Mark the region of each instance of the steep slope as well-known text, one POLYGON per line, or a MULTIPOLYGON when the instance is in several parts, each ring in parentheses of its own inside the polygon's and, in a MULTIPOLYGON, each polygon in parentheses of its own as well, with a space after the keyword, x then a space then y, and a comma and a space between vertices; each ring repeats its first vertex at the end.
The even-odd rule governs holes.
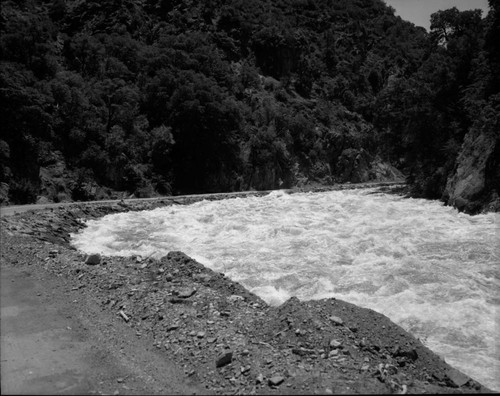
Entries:
POLYGON ((306 183, 362 182, 370 180, 392 180, 404 177, 392 165, 406 174, 417 194, 440 199, 467 130, 472 126, 472 112, 465 117, 463 96, 472 82, 489 86, 477 64, 486 50, 485 37, 492 28, 476 13, 460 13, 437 21, 432 35, 400 19, 380 0, 285 0, 270 2, 259 0, 184 0, 48 1, 35 0, 22 2, 5 1, 1 13, 0 109, 5 131, 0 142, 0 199, 4 202, 25 203, 43 199, 51 201, 86 200, 131 195, 142 197, 160 194, 212 192, 289 187, 306 183), (458 26, 444 44, 437 32, 454 24, 458 26))

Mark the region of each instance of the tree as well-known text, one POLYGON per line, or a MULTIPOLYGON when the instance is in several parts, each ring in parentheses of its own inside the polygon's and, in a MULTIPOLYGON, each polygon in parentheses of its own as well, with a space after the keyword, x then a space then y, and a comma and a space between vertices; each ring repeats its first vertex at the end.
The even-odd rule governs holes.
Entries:
POLYGON ((446 45, 452 39, 462 35, 470 31, 476 31, 480 29, 482 12, 480 9, 464 11, 460 12, 455 6, 453 8, 436 12, 431 15, 431 36, 435 42, 446 45))

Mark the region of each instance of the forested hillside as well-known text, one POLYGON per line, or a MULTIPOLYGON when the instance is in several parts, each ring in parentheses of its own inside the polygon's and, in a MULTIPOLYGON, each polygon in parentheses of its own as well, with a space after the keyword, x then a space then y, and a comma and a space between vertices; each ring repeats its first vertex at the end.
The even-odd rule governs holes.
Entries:
POLYGON ((415 195, 444 200, 472 213, 490 205, 494 210, 500 190, 500 35, 498 2, 490 1, 491 12, 447 10, 432 15, 431 33, 402 20, 380 0, 108 0, 2 1, 0 28, 0 117, 3 125, 0 140, 0 200, 4 203, 27 203, 42 199, 51 201, 90 200, 134 194, 138 197, 171 194, 282 188, 309 183, 354 182, 397 178, 399 169, 406 175, 415 195))

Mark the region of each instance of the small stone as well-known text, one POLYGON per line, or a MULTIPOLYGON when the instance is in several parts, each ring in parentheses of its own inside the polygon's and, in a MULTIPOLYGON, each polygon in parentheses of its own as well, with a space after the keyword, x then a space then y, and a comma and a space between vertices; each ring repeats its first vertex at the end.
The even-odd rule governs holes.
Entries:
POLYGON ((328 356, 331 357, 337 356, 339 353, 338 349, 333 349, 335 350, 330 351, 328 356))
POLYGON ((243 356, 248 356, 250 353, 250 351, 246 349, 242 351, 241 354, 243 356))
POLYGON ((284 377, 280 376, 274 376, 268 380, 269 387, 270 386, 278 386, 284 382, 284 377))
POLYGON ((196 274, 198 275, 193 275, 193 278, 201 282, 209 282, 211 280, 211 276, 207 274, 196 274))
POLYGON ((195 294, 197 290, 194 288, 188 288, 190 289, 186 289, 179 291, 178 296, 180 298, 181 298, 185 299, 190 297, 195 294))
POLYGON ((216 367, 222 367, 232 362, 233 352, 231 351, 227 352, 226 352, 220 355, 219 356, 216 361, 216 367))
POLYGON ((333 390, 329 388, 326 388, 324 392, 326 394, 333 395, 333 390))
POLYGON ((201 331, 196 334, 197 338, 201 338, 200 339, 204 337, 205 337, 205 332, 201 331))
POLYGON ((333 348, 341 348, 342 344, 342 343, 334 339, 333 338, 330 342, 330 347, 333 348))
POLYGON ((460 387, 464 385, 471 380, 470 379, 470 378, 456 369, 450 368, 446 373, 445 379, 448 384, 453 387, 460 387))
POLYGON ((362 371, 368 371, 370 367, 369 364, 364 364, 361 368, 362 371))
POLYGON ((300 348, 294 348, 292 349, 292 353, 297 355, 302 356, 314 354, 314 350, 310 349, 307 349, 302 347, 300 348))
POLYGON ((119 383, 123 383, 124 381, 124 379, 122 378, 118 378, 117 381, 119 383))
POLYGON ((175 324, 171 324, 173 325, 168 326, 166 330, 167 330, 167 332, 175 330, 179 328, 179 325, 175 324))
POLYGON ((242 301, 245 299, 242 296, 238 295, 232 295, 227 299, 233 302, 238 301, 242 301))
POLYGON ((85 264, 90 265, 96 265, 100 264, 101 260, 101 258, 100 254, 90 254, 92 255, 88 255, 85 261, 85 264))
POLYGON ((334 316, 332 316, 329 318, 331 322, 332 322, 336 325, 338 326, 343 325, 344 322, 343 321, 340 317, 334 316))
POLYGON ((171 273, 167 273, 165 276, 165 280, 168 282, 171 282, 173 279, 173 275, 171 273))
POLYGON ((262 373, 260 373, 256 378, 256 383, 259 384, 263 383, 264 381, 264 377, 262 373))
POLYGON ((218 339, 215 337, 209 337, 208 339, 207 337, 207 342, 209 343, 213 343, 218 339))

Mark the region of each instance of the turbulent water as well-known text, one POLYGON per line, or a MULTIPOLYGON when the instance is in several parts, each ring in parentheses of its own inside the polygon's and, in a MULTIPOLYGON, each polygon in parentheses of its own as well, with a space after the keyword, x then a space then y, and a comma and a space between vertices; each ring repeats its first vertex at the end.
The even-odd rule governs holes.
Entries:
POLYGON ((292 295, 304 300, 336 297, 383 313, 421 340, 450 363, 492 389, 500 390, 500 311, 500 235, 498 214, 468 216, 434 201, 407 199, 370 189, 290 194, 274 192, 264 197, 237 198, 218 201, 203 201, 187 206, 169 206, 149 211, 122 213, 87 222, 87 228, 73 237, 73 245, 85 252, 109 255, 135 255, 160 257, 173 250, 180 250, 216 271, 223 272, 271 304, 280 304, 292 295))

